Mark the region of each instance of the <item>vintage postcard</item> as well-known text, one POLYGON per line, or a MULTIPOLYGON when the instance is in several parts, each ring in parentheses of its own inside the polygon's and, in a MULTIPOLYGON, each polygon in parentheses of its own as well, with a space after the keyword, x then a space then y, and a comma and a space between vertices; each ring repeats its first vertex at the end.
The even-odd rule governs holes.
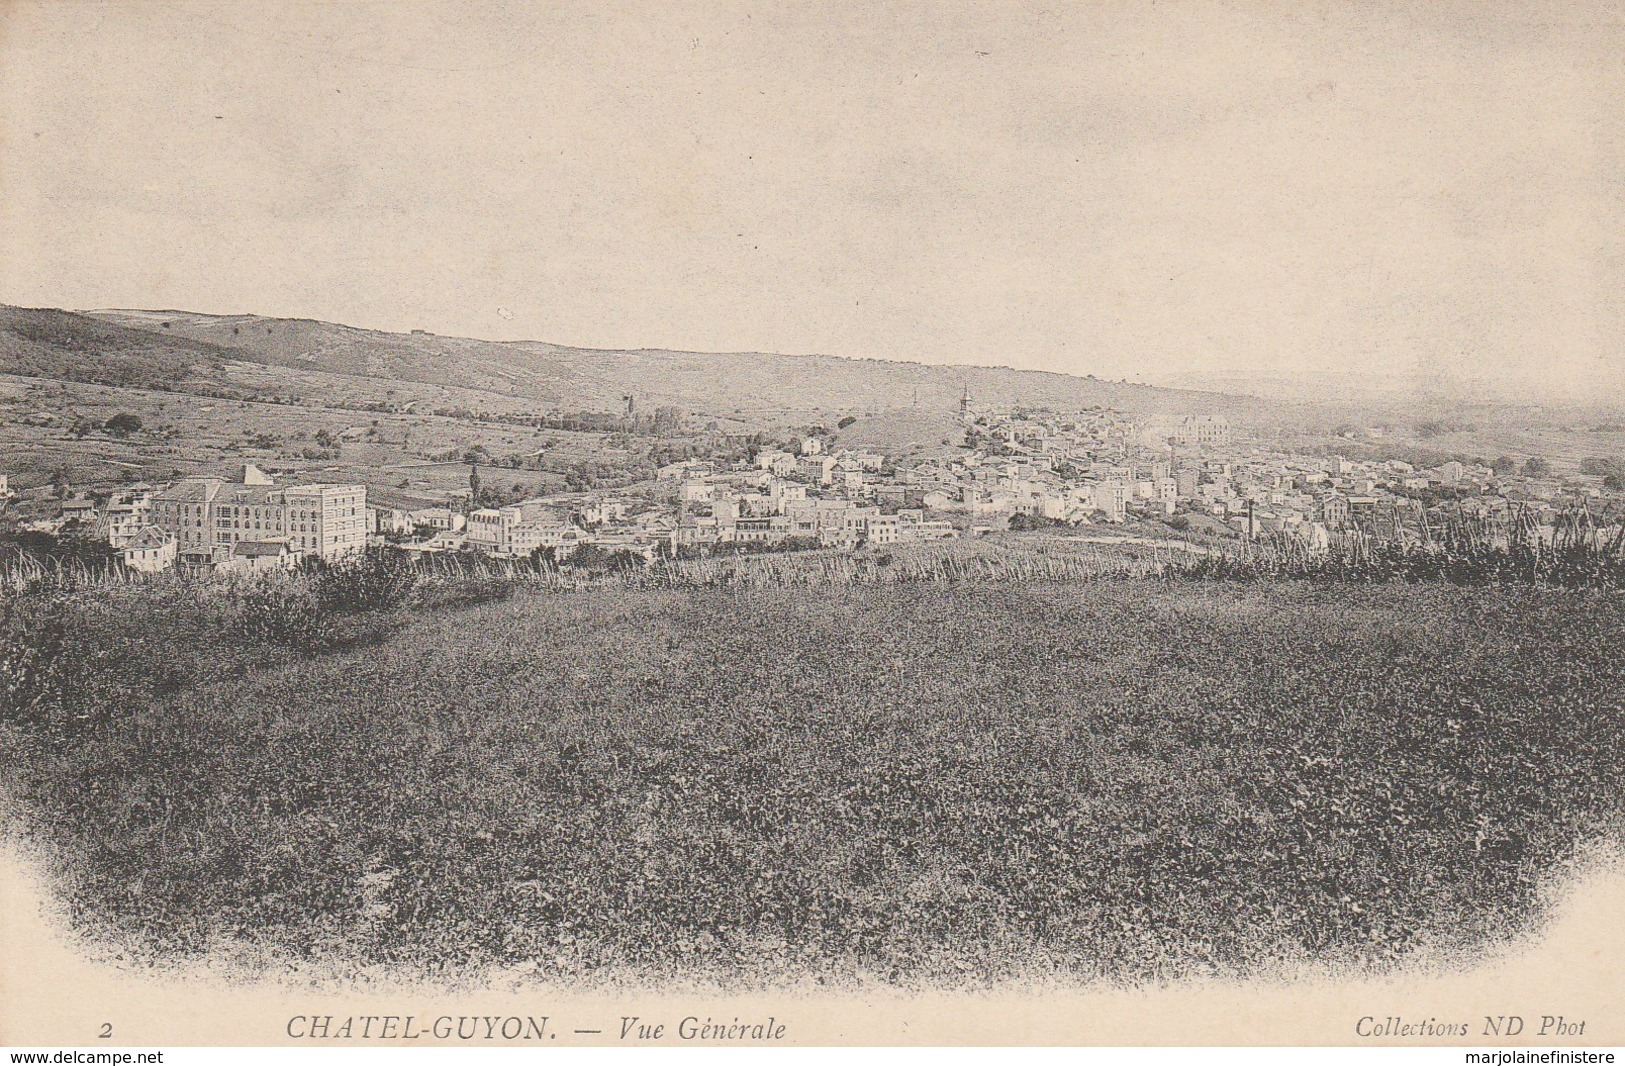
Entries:
POLYGON ((1625 630, 1625 7, 1610 0, 966 3, 3 0, 0 37, 0 1043, 13 1048, 1030 1045, 1556 1049, 1575 1063, 1625 1041, 1625 630))

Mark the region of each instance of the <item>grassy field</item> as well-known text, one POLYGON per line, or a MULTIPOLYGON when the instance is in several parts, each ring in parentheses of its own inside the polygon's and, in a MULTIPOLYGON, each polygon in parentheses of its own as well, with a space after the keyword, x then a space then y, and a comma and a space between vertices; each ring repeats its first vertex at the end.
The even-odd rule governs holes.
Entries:
POLYGON ((1615 593, 1533 588, 1354 587, 1282 582, 1182 584, 1130 581, 516 593, 485 585, 466 595, 360 616, 322 650, 281 645, 242 625, 243 608, 180 587, 115 589, 9 608, 6 624, 77 664, 68 705, 0 725, 7 786, 83 933, 130 958, 170 962, 209 953, 351 975, 376 967, 435 977, 518 968, 541 980, 654 982, 682 978, 740 986, 812 981, 965 984, 1029 978, 1148 980, 1319 964, 1379 969, 1493 942, 1538 923, 1542 888, 1579 846, 1618 825, 1625 754, 1625 602, 1615 593))

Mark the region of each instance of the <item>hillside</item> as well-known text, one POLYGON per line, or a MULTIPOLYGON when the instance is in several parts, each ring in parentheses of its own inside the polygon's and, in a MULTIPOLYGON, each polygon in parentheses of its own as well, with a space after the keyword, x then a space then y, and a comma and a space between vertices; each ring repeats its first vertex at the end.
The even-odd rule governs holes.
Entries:
POLYGON ((177 387, 186 383, 215 379, 223 363, 236 357, 235 353, 202 340, 178 336, 161 336, 142 330, 57 309, 28 309, 0 305, 0 372, 118 386, 177 387))
POLYGON ((667 404, 702 413, 797 411, 861 412, 913 406, 951 412, 967 387, 977 403, 1001 406, 1026 405, 1078 410, 1096 405, 1138 414, 1201 412, 1246 417, 1262 406, 1251 398, 1106 382, 1084 377, 995 367, 949 367, 883 360, 755 353, 696 353, 653 349, 629 351, 582 349, 537 342, 492 342, 419 333, 393 334, 313 321, 155 311, 101 310, 78 316, 89 323, 120 326, 126 331, 232 351, 239 359, 292 368, 480 390, 505 396, 526 397, 560 409, 613 410, 629 392, 644 407, 667 404))
POLYGON ((1550 888, 1619 821, 1625 603, 1560 589, 1395 584, 1327 587, 1270 579, 1206 585, 1148 581, 855 585, 672 590, 615 586, 542 594, 486 581, 428 582, 413 607, 282 624, 303 584, 274 585, 264 601, 158 582, 26 599, 0 642, 0 664, 27 660, 26 624, 55 626, 58 661, 96 669, 40 671, 0 717, 8 790, 78 935, 141 966, 209 960, 212 972, 410 979, 455 973, 477 982, 527 974, 541 986, 791 988, 1130 982, 1302 975, 1304 965, 1369 974, 1497 952, 1541 925, 1550 888))

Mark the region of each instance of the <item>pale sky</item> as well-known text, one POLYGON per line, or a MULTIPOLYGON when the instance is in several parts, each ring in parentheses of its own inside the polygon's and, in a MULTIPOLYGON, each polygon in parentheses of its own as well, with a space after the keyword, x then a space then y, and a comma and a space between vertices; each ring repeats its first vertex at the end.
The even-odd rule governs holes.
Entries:
POLYGON ((1187 371, 1279 373, 1315 368, 1523 377, 1625 393, 1625 5, 1587 2, 1087 3, 350 3, 4 2, 0 23, 0 302, 70 307, 148 307, 309 317, 368 327, 594 346, 777 351, 993 364, 1137 378, 1187 371))

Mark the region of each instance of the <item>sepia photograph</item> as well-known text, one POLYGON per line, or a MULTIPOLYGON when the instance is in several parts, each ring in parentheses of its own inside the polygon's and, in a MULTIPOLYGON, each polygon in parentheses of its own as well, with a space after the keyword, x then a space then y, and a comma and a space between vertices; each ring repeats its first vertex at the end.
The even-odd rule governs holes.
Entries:
POLYGON ((1580 1049, 1625 1045, 1625 7, 1614 0, 1178 0, 782 2, 0 0, 0 1045, 19 1048, 992 1045, 1580 1049))

